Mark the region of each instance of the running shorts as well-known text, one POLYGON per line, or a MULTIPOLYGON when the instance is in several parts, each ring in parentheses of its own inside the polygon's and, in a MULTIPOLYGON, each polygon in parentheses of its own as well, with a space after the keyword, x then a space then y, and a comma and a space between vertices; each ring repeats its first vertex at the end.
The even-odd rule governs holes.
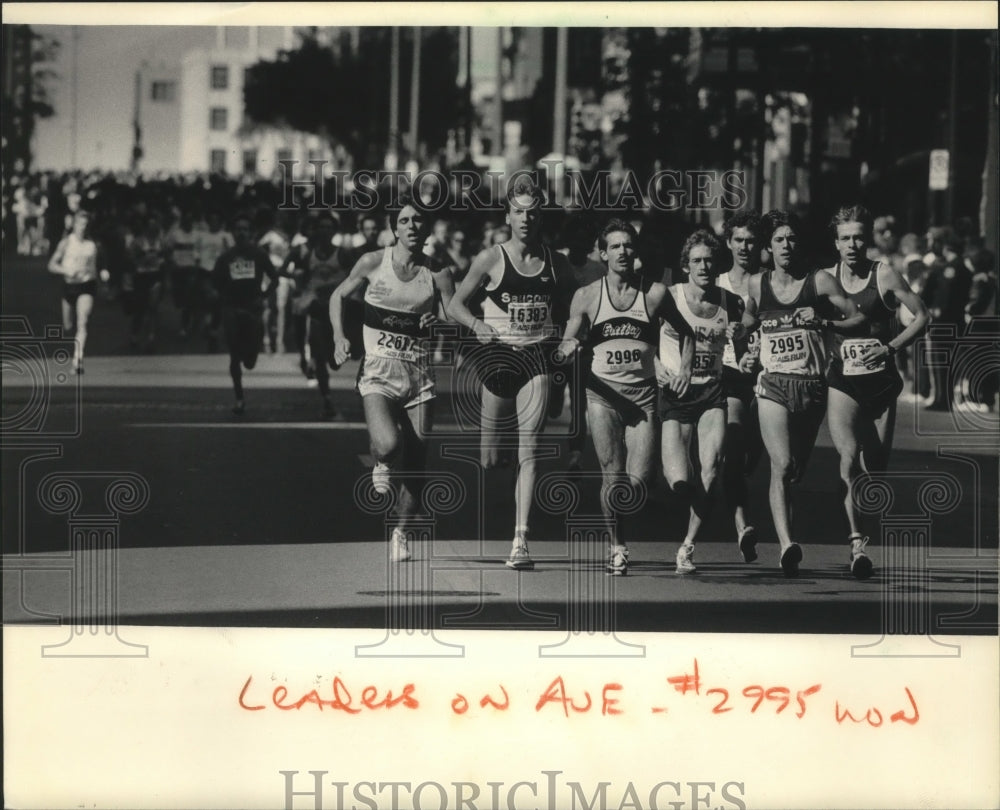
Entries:
POLYGON ((817 377, 769 372, 764 372, 759 375, 755 390, 756 396, 761 399, 767 399, 776 402, 792 413, 805 412, 812 409, 825 407, 827 396, 827 384, 823 378, 817 377))
POLYGON ((647 420, 650 415, 655 413, 657 401, 657 385, 655 379, 636 384, 626 384, 605 380, 592 373, 587 376, 586 393, 588 406, 602 407, 619 414, 625 426, 633 427, 647 420))
POLYGON ((685 424, 697 424, 703 414, 714 408, 726 409, 726 400, 721 381, 715 381, 690 385, 683 398, 679 397, 665 385, 659 389, 659 413, 662 422, 673 421, 685 424))
POLYGON ((882 416, 897 399, 903 388, 903 382, 894 362, 887 363, 884 370, 868 374, 844 375, 841 362, 832 361, 828 370, 827 379, 829 387, 837 389, 857 402, 862 412, 870 418, 876 419, 882 416))
POLYGON ((256 361, 262 345, 263 333, 262 308, 251 309, 228 306, 223 308, 223 326, 230 355, 238 357, 247 365, 253 365, 256 361))
POLYGON ((482 385, 496 397, 512 399, 528 381, 537 376, 549 374, 552 368, 552 355, 557 345, 554 341, 545 341, 523 347, 514 347, 501 343, 480 344, 472 350, 469 359, 473 363, 482 385))
POLYGON ((748 408, 753 399, 755 382, 758 375, 754 374, 744 374, 728 366, 723 366, 722 373, 722 385, 725 397, 738 399, 748 408))
POLYGON ((81 283, 64 282, 62 297, 70 306, 75 305, 78 299, 82 295, 87 295, 96 296, 98 287, 96 279, 81 283))
POLYGON ((371 394, 377 394, 400 403, 408 409, 435 398, 435 380, 433 370, 429 365, 424 365, 398 359, 364 355, 360 363, 356 387, 362 398, 371 394))

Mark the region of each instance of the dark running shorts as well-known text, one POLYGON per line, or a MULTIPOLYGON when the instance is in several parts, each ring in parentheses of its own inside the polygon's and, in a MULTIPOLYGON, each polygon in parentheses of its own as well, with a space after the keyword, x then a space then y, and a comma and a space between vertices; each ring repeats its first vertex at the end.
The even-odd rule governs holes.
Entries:
POLYGON ((503 398, 513 398, 528 381, 537 376, 550 374, 552 366, 552 355, 557 344, 551 340, 529 346, 516 348, 500 343, 481 344, 474 348, 471 358, 482 385, 495 396, 503 398))
POLYGON ((738 399, 748 408, 754 397, 754 388, 757 378, 757 374, 746 375, 728 366, 723 366, 722 373, 722 385, 725 397, 738 399))
POLYGON ((827 375, 828 386, 837 389, 857 402, 862 412, 870 418, 879 418, 884 414, 891 404, 895 403, 903 388, 903 382, 896 368, 894 361, 890 360, 885 370, 871 374, 853 375, 843 375, 841 362, 835 361, 831 362, 827 375))
POLYGON ((222 313, 224 331, 230 355, 238 358, 246 364, 254 364, 260 351, 263 337, 263 331, 262 310, 231 307, 225 307, 222 313))
POLYGON ((78 299, 82 295, 87 295, 96 296, 98 287, 96 279, 91 281, 80 283, 72 283, 68 282, 64 283, 62 297, 69 305, 75 305, 78 299))
POLYGON ((720 381, 691 385, 683 398, 679 398, 666 386, 660 388, 659 397, 659 414, 662 422, 673 421, 685 424, 697 424, 703 414, 715 408, 726 409, 726 398, 720 381))
POLYGON ((771 400, 781 405, 791 413, 805 412, 815 408, 824 408, 827 400, 827 384, 823 378, 777 373, 762 372, 758 378, 755 391, 758 398, 771 400))

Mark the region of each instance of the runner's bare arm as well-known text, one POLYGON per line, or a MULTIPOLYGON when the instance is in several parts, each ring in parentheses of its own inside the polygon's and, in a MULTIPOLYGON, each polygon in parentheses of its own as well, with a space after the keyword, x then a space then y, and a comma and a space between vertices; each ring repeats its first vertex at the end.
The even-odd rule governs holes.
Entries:
POLYGON ((382 256, 382 251, 375 251, 364 255, 356 262, 348 277, 337 286, 331 295, 329 303, 329 315, 334 335, 334 358, 336 363, 341 364, 345 362, 350 355, 351 345, 344 335, 342 306, 343 299, 355 291, 380 264, 382 256))
POLYGON ((573 299, 578 289, 573 274, 572 269, 566 256, 558 252, 550 251, 557 287, 557 293, 553 301, 552 318, 554 323, 561 326, 568 322, 573 299))
POLYGON ((828 273, 820 271, 815 274, 816 291, 819 297, 829 303, 842 318, 838 320, 828 319, 820 319, 820 325, 827 329, 837 332, 850 332, 866 322, 866 316, 858 310, 855 304, 848 296, 838 280, 828 273))
POLYGON ((596 308, 595 304, 599 297, 601 281, 597 281, 577 290, 572 297, 568 319, 564 331, 563 338, 556 353, 564 359, 568 358, 579 348, 580 344, 579 334, 586 324, 592 322, 596 308))
POLYGON ((65 272, 62 266, 62 262, 66 249, 67 239, 63 238, 59 243, 48 264, 47 268, 50 272, 64 274, 65 272))
POLYGON ((472 330, 481 343, 490 343, 497 335, 496 330, 474 315, 468 308, 468 302, 475 293, 489 281, 491 272, 499 257, 499 247, 491 247, 481 252, 473 262, 466 276, 455 291, 448 308, 448 314, 451 320, 472 330))
POLYGON ((909 310, 914 317, 912 322, 885 345, 873 347, 863 352, 860 359, 866 363, 876 362, 890 356, 900 349, 904 348, 914 342, 925 330, 930 318, 928 311, 920 297, 916 294, 898 271, 887 265, 883 264, 878 267, 878 286, 887 300, 891 300, 890 295, 909 310))
POLYGON ((695 336, 691 327, 678 309, 675 301, 665 285, 657 282, 651 285, 647 298, 653 314, 668 322, 678 334, 680 347, 680 371, 676 374, 667 376, 667 386, 680 397, 684 396, 689 388, 695 348, 695 336))
POLYGON ((264 273, 269 280, 268 286, 265 292, 265 296, 270 296, 277 286, 278 282, 278 273, 275 269, 273 264, 267 254, 261 251, 258 256, 257 260, 261 265, 264 273))
MULTIPOLYGON (((748 292, 742 319, 742 323, 748 335, 757 330, 761 324, 758 315, 759 307, 758 303, 761 292, 761 274, 757 273, 751 276, 748 283, 748 292)), ((759 361, 759 356, 746 352, 740 358, 739 363, 740 371, 745 374, 751 374, 759 361)))
POLYGON ((448 308, 453 297, 454 293, 453 275, 454 267, 447 266, 434 271, 432 275, 437 301, 436 311, 422 315, 420 323, 421 328, 426 328, 438 320, 449 321, 448 308))

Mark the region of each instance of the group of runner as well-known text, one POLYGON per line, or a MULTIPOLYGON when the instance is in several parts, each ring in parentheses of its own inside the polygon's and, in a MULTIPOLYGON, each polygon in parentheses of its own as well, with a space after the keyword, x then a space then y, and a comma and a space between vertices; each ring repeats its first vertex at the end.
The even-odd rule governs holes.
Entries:
MULTIPOLYGON (((305 293, 296 312, 307 316, 323 401, 330 410, 326 365, 336 369, 352 356, 361 358, 357 384, 371 441, 374 490, 399 489, 389 554, 393 563, 411 559, 409 524, 419 508, 435 392, 430 327, 441 320, 458 324, 473 349, 461 352, 480 385, 481 466, 489 470, 505 464, 503 435, 516 433, 513 542, 505 565, 517 571, 534 568, 528 545, 537 471, 539 437, 563 393, 552 376, 574 380, 575 399, 583 406, 602 473, 601 502, 609 542, 605 570, 615 576, 629 572, 626 521, 615 508, 622 496, 643 502, 655 479, 658 436, 661 470, 671 493, 689 512, 687 530, 675 556, 677 574, 694 573, 695 546, 719 482, 733 518, 738 552, 745 562, 757 560, 757 536, 749 511, 745 478, 765 449, 770 460, 769 500, 783 574, 795 577, 804 556, 792 525, 791 490, 803 474, 825 413, 839 457, 851 573, 862 579, 873 573, 851 487, 861 472, 883 470, 888 460, 901 381, 892 356, 921 336, 930 316, 896 269, 868 258, 873 218, 862 206, 840 209, 830 226, 839 261, 829 269, 809 267, 800 222, 788 212, 741 212, 727 222, 723 239, 732 256, 731 270, 719 274, 723 245, 713 233, 699 229, 686 240, 680 255, 681 280, 671 286, 644 278, 636 269, 636 231, 630 223, 614 218, 599 231, 598 251, 607 271, 587 273, 586 263, 547 248, 540 233, 544 193, 526 178, 510 187, 504 205, 510 240, 484 248, 458 282, 446 255, 424 250, 434 220, 418 198, 403 197, 389 214, 393 243, 349 257, 332 246, 332 223, 320 218, 310 239, 276 266, 253 240, 250 217, 236 217, 232 229, 235 244, 219 256, 212 274, 228 342, 236 414, 244 412, 242 370, 253 368, 262 345, 263 303, 284 276, 305 293), (770 254, 772 268, 761 271, 762 249, 770 254), (906 309, 905 329, 896 324, 899 308, 906 309)), ((53 255, 51 269, 67 275, 65 312, 85 321, 86 271, 94 262, 75 228, 53 255)))

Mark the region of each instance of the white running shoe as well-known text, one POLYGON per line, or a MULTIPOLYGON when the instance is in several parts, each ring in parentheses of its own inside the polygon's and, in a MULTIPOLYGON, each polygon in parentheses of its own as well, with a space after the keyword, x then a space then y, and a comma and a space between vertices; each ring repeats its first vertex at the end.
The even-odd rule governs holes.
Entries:
POLYGON ((676 574, 688 574, 693 573, 697 570, 693 562, 694 549, 694 545, 686 543, 680 546, 676 556, 676 574))
POLYGON ((392 533, 390 541, 389 557, 391 562, 396 563, 409 561, 412 557, 408 544, 406 533, 399 528, 395 528, 392 533))
POLYGON ((628 559, 629 553, 627 547, 622 545, 615 545, 610 547, 608 561, 606 565, 606 572, 611 575, 616 576, 625 576, 628 572, 629 563, 628 559))
POLYGON ((505 563, 506 566, 514 570, 530 570, 534 568, 534 563, 530 557, 525 539, 519 535, 514 538, 511 552, 505 563))
POLYGON ((377 462, 372 471, 372 484, 376 493, 384 495, 389 493, 390 489, 390 470, 389 466, 381 462, 377 462))
POLYGON ((871 559, 863 552, 870 538, 855 534, 850 537, 851 548, 850 563, 850 568, 853 575, 858 579, 866 579, 872 576, 873 569, 873 564, 871 559))

